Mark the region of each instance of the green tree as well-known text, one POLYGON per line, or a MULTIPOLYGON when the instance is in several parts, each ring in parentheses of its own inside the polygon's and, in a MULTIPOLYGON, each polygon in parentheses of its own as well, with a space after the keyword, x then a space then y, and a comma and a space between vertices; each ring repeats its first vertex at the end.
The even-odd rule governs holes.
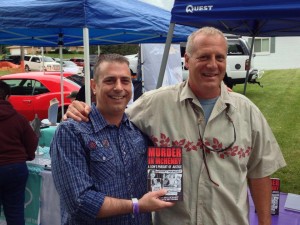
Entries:
MULTIPOLYGON (((100 48, 100 52, 104 54, 111 53, 115 53, 119 54, 124 55, 134 54, 138 52, 139 46, 138 44, 121 44, 119 45, 101 45, 100 48)), ((90 46, 90 54, 98 54, 98 46, 96 45, 94 46, 90 46)))
POLYGON ((6 45, 0 45, 0 55, 5 54, 9 53, 8 52, 6 48, 6 45))

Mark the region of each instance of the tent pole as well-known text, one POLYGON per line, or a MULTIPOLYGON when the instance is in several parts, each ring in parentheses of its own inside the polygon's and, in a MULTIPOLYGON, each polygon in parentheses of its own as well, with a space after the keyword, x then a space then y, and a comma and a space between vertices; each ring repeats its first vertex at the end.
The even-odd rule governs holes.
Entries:
POLYGON ((160 88, 161 87, 163 82, 164 76, 165 71, 168 59, 169 53, 170 48, 173 36, 175 25, 175 23, 170 23, 169 30, 168 32, 165 46, 163 56, 161 65, 158 79, 157 83, 156 88, 160 88))
POLYGON ((41 48, 42 62, 42 68, 43 74, 45 74, 44 63, 44 49, 42 46, 41 48))
POLYGON ((57 45, 59 46, 59 50, 60 64, 60 83, 61 99, 61 114, 63 117, 64 113, 64 87, 63 64, 63 44, 64 46, 63 37, 64 37, 63 33, 59 33, 58 36, 58 41, 57 45))
POLYGON ((24 51, 24 46, 20 46, 20 51, 21 55, 20 53, 21 57, 20 66, 21 71, 20 72, 24 73, 25 71, 24 54, 25 56, 24 51))
POLYGON ((60 76, 61 80, 60 84, 61 92, 61 111, 62 115, 61 113, 62 117, 64 114, 64 86, 63 82, 64 84, 63 76, 64 78, 63 73, 63 61, 62 63, 63 58, 62 49, 62 45, 59 45, 59 49, 60 63, 60 76))
MULTIPOLYGON (((139 44, 138 47, 138 62, 137 69, 136 80, 141 81, 142 89, 142 93, 141 93, 142 95, 145 91, 144 88, 144 84, 143 67, 143 63, 142 63, 143 61, 141 52, 142 46, 142 44, 139 44)), ((137 99, 136 97, 135 101, 137 99)))
POLYGON ((98 47, 98 56, 100 56, 101 52, 100 45, 96 46, 98 47))
POLYGON ((246 95, 246 89, 249 77, 249 71, 251 67, 252 60, 250 59, 252 59, 252 55, 254 47, 255 35, 253 35, 252 38, 251 46, 250 50, 249 59, 249 68, 247 69, 245 82, 244 85, 244 89, 243 94, 246 95))
POLYGON ((84 68, 85 86, 85 99, 87 104, 90 105, 91 105, 91 96, 90 79, 90 70, 89 45, 89 31, 87 27, 84 27, 83 29, 83 33, 84 51, 84 68))

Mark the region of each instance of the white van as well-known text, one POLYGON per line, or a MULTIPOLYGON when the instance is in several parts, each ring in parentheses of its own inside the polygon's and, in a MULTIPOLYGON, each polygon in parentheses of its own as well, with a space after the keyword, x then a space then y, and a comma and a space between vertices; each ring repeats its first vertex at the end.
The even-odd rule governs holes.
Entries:
POLYGON ((25 71, 60 71, 60 64, 56 62, 50 57, 45 56, 43 57, 40 55, 25 55, 24 58, 25 71), (44 64, 44 68, 43 66, 44 64))

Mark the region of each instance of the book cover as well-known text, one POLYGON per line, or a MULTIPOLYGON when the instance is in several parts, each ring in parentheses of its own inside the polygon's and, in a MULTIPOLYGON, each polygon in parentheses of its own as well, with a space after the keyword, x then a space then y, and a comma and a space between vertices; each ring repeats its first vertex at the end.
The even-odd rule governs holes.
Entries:
POLYGON ((279 215, 279 208, 280 192, 280 179, 278 178, 271 178, 272 186, 272 191, 271 208, 271 214, 274 215, 279 215))
POLYGON ((183 189, 182 191, 183 183, 182 178, 183 174, 182 159, 182 147, 148 147, 148 191, 155 191, 163 188, 168 191, 166 195, 160 198, 165 201, 183 201, 183 189))
POLYGON ((300 212, 300 195, 289 193, 288 193, 286 201, 284 207, 286 210, 297 211, 295 212, 300 212))

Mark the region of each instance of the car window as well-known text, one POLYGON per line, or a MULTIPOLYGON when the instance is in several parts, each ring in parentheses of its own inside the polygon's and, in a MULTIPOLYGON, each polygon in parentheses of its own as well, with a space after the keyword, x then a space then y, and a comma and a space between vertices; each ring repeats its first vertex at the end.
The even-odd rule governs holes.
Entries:
POLYGON ((24 59, 25 61, 29 61, 30 60, 30 56, 24 56, 24 59))
POLYGON ((46 88, 48 87, 44 86, 41 82, 35 80, 34 82, 34 86, 33 95, 37 95, 42 94, 49 92, 51 92, 46 88))
POLYGON ((243 55, 243 50, 241 46, 242 45, 236 44, 232 44, 234 45, 229 45, 228 48, 228 55, 243 55))
POLYGON ((84 81, 83 80, 83 76, 82 79, 80 78, 81 76, 75 74, 67 77, 64 77, 64 81, 72 84, 79 87, 79 88, 83 85, 84 81))
POLYGON ((40 58, 38 57, 32 57, 32 60, 30 61, 35 62, 40 62, 40 58))
POLYGON ((14 64, 20 64, 21 57, 18 55, 12 55, 7 57, 12 60, 14 64))
POLYGON ((248 55, 247 46, 245 46, 244 42, 240 41, 242 40, 236 39, 230 39, 227 41, 228 45, 228 55, 248 55))
POLYGON ((65 78, 73 82, 74 82, 78 85, 82 86, 84 83, 84 78, 85 77, 81 76, 75 74, 67 77, 65 78))
POLYGON ((21 84, 21 79, 16 80, 18 79, 14 80, 16 79, 11 79, 9 80, 3 80, 4 82, 8 84, 11 88, 18 86, 19 86, 20 82, 21 84))
POLYGON ((11 95, 32 95, 33 89, 32 82, 30 80, 24 79, 11 79, 9 80, 4 80, 11 88, 11 95))
POLYGON ((50 57, 44 57, 44 62, 56 62, 50 57))
POLYGON ((50 92, 41 82, 31 79, 12 79, 8 80, 4 80, 11 88, 11 95, 28 95, 26 96, 32 95, 36 95, 45 93, 50 92))
POLYGON ((70 61, 63 61, 63 64, 67 66, 76 66, 76 64, 74 62, 70 61))

